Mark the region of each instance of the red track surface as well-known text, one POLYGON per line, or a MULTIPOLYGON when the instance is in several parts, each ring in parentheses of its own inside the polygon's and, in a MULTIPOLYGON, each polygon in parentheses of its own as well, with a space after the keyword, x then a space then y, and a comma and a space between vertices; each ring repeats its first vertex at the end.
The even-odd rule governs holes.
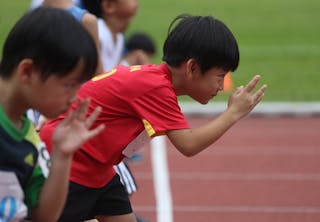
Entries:
MULTIPOLYGON (((194 157, 190 158, 182 156, 168 141, 167 149, 174 218, 174 222, 187 222, 191 221, 204 222, 214 221, 221 222, 316 222, 320 221, 320 116, 315 117, 252 117, 241 120, 230 130, 213 146, 194 157)), ((144 160, 136 164, 131 164, 132 170, 136 178, 139 188, 138 192, 132 196, 133 206, 137 213, 153 222, 156 222, 156 210, 150 156, 150 149, 146 147, 143 151, 144 160)), ((208 121, 208 117, 190 117, 190 126, 200 125, 208 121)))

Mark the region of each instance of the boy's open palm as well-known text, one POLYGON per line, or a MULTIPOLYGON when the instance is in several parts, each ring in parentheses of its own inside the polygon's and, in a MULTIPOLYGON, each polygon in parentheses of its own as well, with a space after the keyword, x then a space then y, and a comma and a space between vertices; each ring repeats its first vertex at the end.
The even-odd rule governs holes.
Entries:
POLYGON ((260 76, 256 74, 252 79, 245 87, 241 86, 236 89, 234 93, 230 96, 228 103, 228 109, 232 110, 233 111, 239 115, 238 117, 239 119, 248 114, 262 99, 264 95, 264 93, 267 87, 268 86, 264 85, 259 89, 255 91, 256 86, 260 80, 260 76))
POLYGON ((93 129, 90 129, 93 123, 100 113, 102 107, 97 107, 94 111, 90 116, 86 118, 87 111, 89 103, 89 99, 79 101, 77 108, 73 112, 69 113, 67 117, 57 126, 53 135, 53 143, 54 149, 58 149, 66 155, 70 155, 74 153, 77 149, 81 147, 81 145, 91 138, 98 134, 104 129, 104 125, 102 124, 97 127, 93 129))

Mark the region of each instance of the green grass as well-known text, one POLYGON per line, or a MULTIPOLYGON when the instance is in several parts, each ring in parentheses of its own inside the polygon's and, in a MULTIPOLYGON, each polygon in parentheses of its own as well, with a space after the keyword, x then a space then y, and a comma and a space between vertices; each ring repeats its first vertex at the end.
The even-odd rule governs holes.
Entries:
MULTIPOLYGON (((272 101, 320 101, 320 95, 318 90, 320 86, 318 74, 320 67, 320 1, 314 0, 272 0, 268 1, 238 0, 226 0, 222 1, 202 0, 195 1, 191 0, 178 1, 166 0, 158 1, 140 0, 140 9, 128 31, 129 33, 135 30, 146 30, 154 37, 159 47, 159 52, 155 62, 161 62, 161 46, 166 36, 169 23, 178 13, 185 13, 207 15, 213 15, 226 23, 233 31, 239 43, 241 58, 240 65, 237 71, 232 75, 236 85, 245 84, 253 75, 258 73, 262 75, 262 82, 268 84, 265 100, 272 101)), ((218 100, 225 99, 225 96, 219 96, 218 100)))
POLYGON ((5 39, 10 30, 17 20, 23 15, 27 8, 29 4, 29 1, 25 0, 10 0, 12 1, 4 0, 0 0, 0 47, 2 50, 2 46, 5 39))
MULTIPOLYGON (((186 13, 204 15, 212 15, 226 23, 234 33, 238 40, 241 56, 240 66, 233 76, 235 85, 245 84, 254 74, 261 74, 263 83, 268 84, 268 90, 265 97, 265 101, 320 101, 320 95, 318 90, 320 86, 318 74, 320 67, 320 0, 272 0, 268 1, 236 0, 213 1, 209 0, 185 0, 181 1, 173 0, 154 1, 150 0, 139 0, 140 6, 138 13, 134 18, 127 32, 129 34, 137 30, 143 30, 151 34, 155 40, 158 47, 158 53, 153 62, 160 63, 161 59, 162 44, 166 37, 169 24, 174 17, 181 13, 186 13)), ((1 5, 0 12, 0 47, 4 38, 13 24, 27 7, 29 1, 12 1, 0 0, 1 5)), ((216 100, 225 100, 226 95, 221 95, 216 100)))

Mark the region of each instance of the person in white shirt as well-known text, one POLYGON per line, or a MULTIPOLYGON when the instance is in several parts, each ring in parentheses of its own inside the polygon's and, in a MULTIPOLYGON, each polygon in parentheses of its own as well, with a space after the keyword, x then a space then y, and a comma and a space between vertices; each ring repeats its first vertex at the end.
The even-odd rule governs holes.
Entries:
POLYGON ((98 28, 100 44, 100 48, 101 58, 103 66, 104 71, 109 71, 120 63, 124 53, 125 47, 124 33, 138 9, 138 0, 103 0, 97 1, 87 0, 83 0, 79 3, 83 6, 82 7, 98 17, 98 28))

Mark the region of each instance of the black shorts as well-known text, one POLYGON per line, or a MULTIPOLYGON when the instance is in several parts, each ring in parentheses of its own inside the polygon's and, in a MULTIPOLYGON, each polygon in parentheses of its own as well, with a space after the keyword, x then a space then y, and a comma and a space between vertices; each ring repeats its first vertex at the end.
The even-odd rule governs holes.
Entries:
POLYGON ((59 222, 80 222, 91 219, 98 215, 110 216, 128 214, 132 212, 131 204, 127 193, 125 188, 121 182, 120 183, 119 175, 116 174, 110 182, 105 186, 101 188, 90 188, 71 182, 70 181, 69 187, 69 191, 65 207, 60 217, 59 222))

